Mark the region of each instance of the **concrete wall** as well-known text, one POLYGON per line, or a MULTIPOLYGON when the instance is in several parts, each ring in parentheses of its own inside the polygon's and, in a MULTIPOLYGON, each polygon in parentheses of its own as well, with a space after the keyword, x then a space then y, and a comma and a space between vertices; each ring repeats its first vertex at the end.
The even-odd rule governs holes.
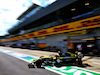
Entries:
POLYGON ((100 28, 97 28, 94 33, 95 33, 95 36, 100 36, 100 28))
POLYGON ((65 33, 62 34, 59 34, 47 36, 46 40, 47 44, 47 46, 55 46, 59 49, 63 50, 65 48, 66 51, 67 47, 67 42, 62 40, 67 39, 67 34, 65 33))
POLYGON ((29 40, 28 38, 29 42, 36 43, 36 39, 34 38, 29 38, 29 40))

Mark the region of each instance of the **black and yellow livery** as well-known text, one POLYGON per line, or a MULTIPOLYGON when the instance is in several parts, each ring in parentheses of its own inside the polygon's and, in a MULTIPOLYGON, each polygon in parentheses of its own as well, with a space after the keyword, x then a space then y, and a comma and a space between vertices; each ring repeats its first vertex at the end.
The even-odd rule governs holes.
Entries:
POLYGON ((58 55, 51 55, 47 57, 42 56, 38 59, 37 60, 33 60, 32 63, 28 64, 28 67, 31 68, 36 68, 34 67, 40 68, 44 66, 59 66, 72 65, 78 65, 75 63, 77 63, 76 59, 77 59, 75 55, 76 54, 74 54, 70 52, 64 52, 66 53, 62 52, 57 52, 60 54, 58 55))

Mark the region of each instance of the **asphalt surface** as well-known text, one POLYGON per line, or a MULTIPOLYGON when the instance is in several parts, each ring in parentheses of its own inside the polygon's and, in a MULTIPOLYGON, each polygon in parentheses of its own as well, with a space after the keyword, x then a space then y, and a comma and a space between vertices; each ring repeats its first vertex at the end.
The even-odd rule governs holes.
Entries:
MULTIPOLYGON (((51 52, 47 51, 35 50, 24 49, 16 48, 6 47, 0 46, 0 49, 3 49, 11 51, 16 52, 23 54, 29 55, 32 56, 40 57, 41 56, 49 56, 51 54, 55 54, 55 55, 59 53, 55 52, 51 52)), ((82 62, 91 66, 83 67, 81 67, 81 68, 94 71, 97 72, 99 72, 100 74, 100 57, 94 57, 90 59, 90 57, 88 56, 87 56, 83 57, 83 59, 84 61, 82 62)), ((18 65, 16 65, 17 62, 15 62, 16 68, 15 66, 16 69, 18 66, 19 65, 21 64, 22 65, 20 66, 22 69, 22 67, 26 67, 24 68, 25 70, 26 71, 32 71, 32 74, 33 75, 42 75, 43 72, 43 75, 52 75, 50 74, 54 75, 58 75, 54 73, 46 70, 41 69, 43 70, 39 69, 28 69, 27 67, 27 63, 21 60, 19 61, 21 61, 24 62, 22 64, 21 63, 21 62, 20 63, 18 62, 18 65), (40 73, 42 74, 39 74, 40 73)), ((0 62, 1 64, 1 58, 4 58, 3 56, 1 57, 1 52, 0 54, 0 62)), ((13 57, 13 60, 15 60, 15 61, 20 59, 17 59, 13 57)), ((28 73, 24 74, 25 75, 31 75, 31 74, 26 74, 28 73)), ((18 75, 24 75, 22 74, 16 74, 18 75)), ((0 68, 0 72, 3 72, 1 70, 0 68)), ((12 65, 13 63, 13 62, 12 60, 12 65)), ((15 74, 11 74, 14 75, 15 75, 15 74)), ((3 63, 5 61, 2 62, 3 63)), ((6 75, 5 73, 4 75, 6 75)), ((9 59, 10 61, 10 58, 9 59)), ((2 59, 3 60, 5 59, 2 59)))
POLYGON ((24 61, 11 56, 4 53, 0 52, 0 75, 59 75, 57 74, 52 72, 45 69, 36 69, 38 68, 34 69, 29 69, 27 66, 28 63, 24 61))

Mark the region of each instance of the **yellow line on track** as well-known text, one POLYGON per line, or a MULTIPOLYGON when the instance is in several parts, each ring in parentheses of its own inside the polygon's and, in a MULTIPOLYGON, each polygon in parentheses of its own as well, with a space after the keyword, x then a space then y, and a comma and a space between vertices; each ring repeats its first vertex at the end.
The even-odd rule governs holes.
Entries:
POLYGON ((83 60, 83 62, 87 63, 87 64, 91 65, 93 64, 87 61, 83 60))

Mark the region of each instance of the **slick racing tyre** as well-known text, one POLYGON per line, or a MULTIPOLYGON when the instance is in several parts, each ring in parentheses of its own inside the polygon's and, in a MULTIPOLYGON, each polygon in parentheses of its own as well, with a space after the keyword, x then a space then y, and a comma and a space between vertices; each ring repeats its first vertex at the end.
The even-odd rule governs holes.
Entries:
POLYGON ((33 64, 28 64, 28 68, 35 68, 33 64))
POLYGON ((42 62, 40 61, 36 61, 36 63, 35 64, 37 68, 41 68, 42 62))

